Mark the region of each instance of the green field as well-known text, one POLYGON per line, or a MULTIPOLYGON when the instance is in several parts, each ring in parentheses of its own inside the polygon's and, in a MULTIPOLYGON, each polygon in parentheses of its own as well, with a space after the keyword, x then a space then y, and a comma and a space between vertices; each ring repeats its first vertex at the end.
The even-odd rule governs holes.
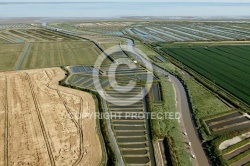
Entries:
POLYGON ((100 52, 93 44, 89 42, 78 41, 76 42, 58 42, 36 43, 31 43, 29 49, 21 67, 21 69, 39 68, 50 67, 60 66, 67 65, 94 65, 96 60, 101 53, 100 52))
MULTIPOLYGON (((23 61, 20 69, 46 68, 51 67, 55 67, 67 65, 94 65, 97 59, 101 53, 95 45, 89 42, 85 41, 72 41, 70 42, 45 42, 37 43, 39 42, 31 43, 23 61)), ((26 44, 0 44, 0 59, 1 57, 0 66, 0 71, 5 71, 16 70, 17 67, 24 53, 25 47, 26 44)), ((105 64, 109 63, 107 59, 104 63, 105 64)))
POLYGON ((21 56, 22 50, 23 52, 24 44, 1 44, 0 47, 0 71, 13 70, 14 70, 18 63, 21 56))
POLYGON ((155 60, 157 55, 158 56, 160 55, 158 54, 157 53, 146 46, 142 44, 138 43, 137 45, 136 43, 136 48, 139 50, 137 51, 141 53, 142 52, 148 56, 148 58, 152 58, 150 59, 155 60))
POLYGON ((218 46, 204 47, 182 48, 162 48, 162 50, 172 57, 176 59, 205 77, 234 95, 246 103, 250 105, 250 90, 249 92, 250 86, 250 57, 249 53, 250 49, 249 46, 241 46, 218 46))

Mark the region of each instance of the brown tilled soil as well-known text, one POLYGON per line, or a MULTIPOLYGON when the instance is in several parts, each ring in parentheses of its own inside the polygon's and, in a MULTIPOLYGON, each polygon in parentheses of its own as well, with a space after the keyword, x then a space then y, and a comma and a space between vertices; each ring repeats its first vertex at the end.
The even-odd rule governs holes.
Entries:
POLYGON ((101 160, 102 154, 100 142, 96 130, 96 120, 93 118, 85 118, 81 119, 77 118, 79 113, 95 113, 96 109, 94 100, 90 94, 84 92, 62 87, 58 85, 59 80, 63 79, 65 75, 64 71, 59 68, 52 68, 48 69, 42 69, 22 71, 12 72, 4 72, 0 73, 0 151, 0 166, 6 163, 10 165, 31 165, 37 166, 56 165, 60 166, 77 165, 98 165, 101 160))

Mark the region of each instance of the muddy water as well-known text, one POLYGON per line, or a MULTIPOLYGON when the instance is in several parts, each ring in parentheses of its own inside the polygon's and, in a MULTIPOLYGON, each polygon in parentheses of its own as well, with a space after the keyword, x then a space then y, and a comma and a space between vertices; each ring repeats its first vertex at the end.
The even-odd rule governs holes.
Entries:
POLYGON ((125 159, 126 163, 131 164, 144 164, 148 162, 149 162, 149 161, 148 157, 125 157, 125 159))
POLYGON ((178 104, 179 102, 178 109, 180 113, 181 111, 183 121, 185 126, 188 137, 192 145, 192 147, 194 151, 193 153, 195 154, 198 162, 197 164, 200 165, 205 166, 209 166, 209 163, 206 155, 202 147, 201 142, 199 138, 198 134, 196 130, 196 127, 194 123, 194 117, 190 114, 192 114, 192 111, 189 104, 190 104, 187 94, 183 86, 179 80, 175 77, 174 76, 170 76, 171 80, 174 81, 176 91, 178 99, 178 104))
MULTIPOLYGON (((190 141, 191 141, 192 147, 197 159, 197 163, 195 159, 194 162, 195 165, 209 166, 209 162, 207 157, 204 151, 196 131, 196 127, 193 121, 194 118, 190 115, 193 113, 191 108, 190 107, 190 103, 188 99, 190 97, 188 97, 184 87, 180 81, 177 78, 166 71, 162 69, 155 65, 153 65, 154 70, 159 72, 169 77, 172 81, 175 87, 177 95, 178 101, 178 109, 179 111, 182 115, 182 119, 181 119, 184 124, 185 127, 190 141)), ((133 41, 128 39, 128 50, 134 53, 134 55, 138 61, 142 62, 147 65, 151 63, 142 56, 135 51, 133 45, 133 41)))

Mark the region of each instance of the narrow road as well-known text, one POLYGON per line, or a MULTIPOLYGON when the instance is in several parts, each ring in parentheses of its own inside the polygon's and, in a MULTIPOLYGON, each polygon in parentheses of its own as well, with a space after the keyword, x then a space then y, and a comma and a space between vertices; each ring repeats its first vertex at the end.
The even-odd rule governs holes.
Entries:
POLYGON ((25 48, 19 63, 16 69, 16 70, 20 70, 21 67, 24 59, 26 55, 30 45, 29 43, 27 44, 26 44, 25 48))
MULTIPOLYGON (((207 157, 203 149, 196 130, 196 127, 193 122, 192 117, 192 112, 188 101, 188 97, 184 87, 178 78, 177 78, 161 68, 154 64, 152 64, 154 70, 164 75, 169 77, 174 85, 174 86, 176 90, 178 103, 178 109, 182 116, 181 117, 183 122, 186 129, 187 134, 192 146, 193 152, 196 156, 196 160, 194 160, 194 165, 206 166, 210 165, 207 157)), ((151 62, 137 52, 134 47, 134 44, 132 40, 128 39, 128 50, 134 54, 136 59, 146 65, 146 67, 151 62)))

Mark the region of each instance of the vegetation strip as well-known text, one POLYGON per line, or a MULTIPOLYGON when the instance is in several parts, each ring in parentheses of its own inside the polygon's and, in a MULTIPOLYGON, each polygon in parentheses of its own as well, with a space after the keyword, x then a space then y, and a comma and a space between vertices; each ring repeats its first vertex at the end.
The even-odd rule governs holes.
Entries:
POLYGON ((248 139, 243 140, 236 144, 232 145, 229 147, 223 150, 222 149, 222 154, 224 154, 224 155, 232 152, 240 148, 241 147, 242 147, 250 143, 250 138, 246 138, 248 139))
POLYGON ((229 165, 230 164, 234 163, 246 157, 249 157, 250 155, 250 149, 245 151, 244 152, 237 156, 236 156, 228 161, 229 165))

